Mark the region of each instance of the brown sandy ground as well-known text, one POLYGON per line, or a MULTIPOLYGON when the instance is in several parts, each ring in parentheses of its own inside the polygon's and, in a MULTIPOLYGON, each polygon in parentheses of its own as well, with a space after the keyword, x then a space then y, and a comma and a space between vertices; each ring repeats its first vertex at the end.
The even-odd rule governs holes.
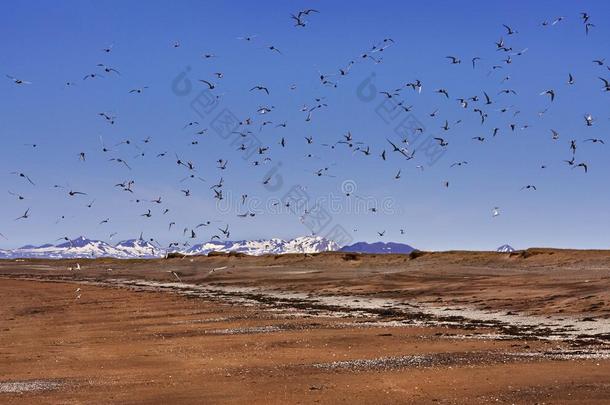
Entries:
POLYGON ((225 302, 190 299, 169 293, 140 292, 70 283, 6 280, 0 281, 0 292, 3 304, 0 308, 0 402, 5 403, 337 403, 606 403, 610 400, 610 360, 550 360, 534 354, 568 347, 565 343, 534 340, 449 339, 451 335, 470 334, 477 331, 456 328, 359 326, 363 319, 306 316, 291 309, 275 311, 225 302))
POLYGON ((0 403, 452 403, 610 403, 610 360, 606 330, 610 312, 610 252, 540 251, 514 255, 456 252, 427 254, 421 257, 395 256, 357 256, 339 254, 272 256, 259 258, 226 256, 147 261, 143 260, 0 261, 0 403), (474 308, 480 311, 515 311, 515 325, 469 321, 470 312, 449 321, 439 316, 426 316, 397 307, 371 309, 364 304, 379 298, 442 308, 474 308), (518 321, 530 314, 557 319, 569 318, 587 326, 585 337, 572 334, 552 336, 542 330, 524 334, 518 321), (365 308, 323 304, 312 300, 333 295, 348 298, 365 308), (273 293, 303 293, 312 299, 278 299, 273 293), (81 271, 67 270, 79 262, 81 271))
POLYGON ((0 275, 79 279, 102 279, 114 278, 177 281, 171 271, 175 272, 182 281, 189 283, 223 286, 238 286, 261 287, 283 291, 298 291, 319 294, 340 294, 396 298, 432 303, 436 305, 469 306, 484 309, 519 311, 540 315, 562 315, 591 316, 597 319, 610 319, 610 251, 586 251, 543 249, 532 249, 508 254, 489 252, 457 252, 421 253, 412 257, 405 255, 360 255, 333 253, 253 257, 236 255, 200 256, 183 259, 157 260, 116 260, 108 259, 86 260, 0 260, 0 275), (81 272, 69 271, 77 262, 84 268, 81 272), (220 267, 224 269, 210 274, 210 270, 220 267))

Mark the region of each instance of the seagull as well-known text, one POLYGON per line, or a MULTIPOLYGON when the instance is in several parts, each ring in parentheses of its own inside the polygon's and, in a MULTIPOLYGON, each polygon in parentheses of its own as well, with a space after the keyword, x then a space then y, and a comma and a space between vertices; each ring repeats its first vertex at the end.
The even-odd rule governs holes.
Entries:
POLYGON ((588 139, 583 142, 587 142, 598 143, 605 144, 605 142, 601 139, 591 138, 593 139, 588 139))
MULTIPOLYGON (((313 12, 315 13, 319 13, 319 11, 314 9, 304 9, 306 10, 299 11, 297 15, 297 16, 301 17, 303 15, 308 15, 313 12)), ((388 40, 383 40, 385 41, 389 40, 393 42, 391 39, 386 39, 388 40)))
POLYGON ((532 185, 527 185, 523 187, 522 186, 521 190, 527 189, 527 190, 531 189, 535 191, 537 190, 536 186, 532 185))
POLYGON ((388 98, 392 98, 399 95, 398 93, 391 93, 386 91, 382 91, 378 93, 385 95, 388 98))
POLYGON ((440 146, 444 147, 448 146, 449 143, 447 142, 442 138, 434 138, 432 139, 437 140, 440 146))
POLYGON ((255 37, 256 39, 257 35, 248 35, 241 37, 237 37, 238 40, 242 40, 247 42, 251 42, 255 37))
POLYGON ((215 85, 212 83, 208 81, 203 79, 199 79, 199 81, 207 85, 209 88, 211 90, 215 88, 215 85))
POLYGON ((8 191, 9 194, 18 198, 18 200, 23 200, 26 198, 18 194, 11 192, 13 191, 8 191))
POLYGON ((590 28, 596 27, 595 26, 595 25, 591 23, 586 23, 585 26, 585 31, 587 36, 589 33, 590 28))
POLYGON ((393 147, 393 152, 398 152, 408 159, 410 159, 413 157, 407 153, 409 152, 404 148, 400 148, 395 144, 393 142, 386 138, 387 142, 393 147))
POLYGON ((109 115, 103 112, 101 112, 97 114, 105 119, 105 120, 111 124, 113 124, 115 123, 114 119, 116 118, 114 117, 109 115))
POLYGON ((445 95, 446 98, 449 98, 449 95, 447 90, 442 88, 437 90, 434 92, 445 95))
POLYGON ((128 164, 127 162, 120 158, 112 158, 108 160, 111 161, 115 161, 122 164, 130 170, 131 170, 131 168, 128 164))
POLYGON ((503 24, 503 26, 507 31, 507 35, 511 35, 516 34, 519 32, 514 30, 511 27, 505 24, 503 24))
POLYGON ((223 270, 228 268, 228 266, 224 266, 220 267, 213 268, 208 272, 208 276, 209 275, 217 271, 223 270))
POLYGON ((419 92, 417 93, 421 93, 422 89, 422 83, 419 79, 414 82, 407 83, 405 86, 408 87, 412 87, 413 90, 419 92))
POLYGON ((496 217, 500 215, 500 210, 499 212, 500 208, 498 207, 494 207, 492 211, 492 217, 496 217))
POLYGON ((29 207, 24 213, 23 215, 15 219, 16 222, 16 220, 25 219, 29 218, 29 214, 30 210, 29 207))
POLYGON ((598 78, 604 82, 604 91, 610 91, 610 81, 606 79, 600 77, 598 78))
POLYGON ((588 171, 588 167, 586 163, 580 163, 578 164, 574 166, 573 165, 573 169, 578 168, 576 167, 581 167, 583 168, 585 173, 589 172, 588 171))
POLYGON ((227 224, 224 229, 220 228, 216 228, 219 230, 223 233, 226 238, 229 238, 230 234, 229 228, 228 224, 227 224))
POLYGON ((292 14, 290 15, 291 19, 295 20, 295 22, 294 26, 297 27, 305 27, 306 25, 306 23, 298 16, 294 16, 296 15, 292 14))
POLYGON ((72 190, 68 192, 69 196, 83 195, 87 195, 87 194, 83 192, 73 191, 72 190))
POLYGON ((594 120, 591 114, 588 113, 584 115, 584 119, 585 119, 586 126, 592 126, 594 120))
POLYGON ((113 72, 117 74, 118 75, 120 75, 120 72, 117 70, 109 66, 103 65, 105 64, 99 63, 101 64, 97 64, 97 66, 102 68, 106 73, 111 73, 113 72))
POLYGON ((6 77, 13 81, 15 84, 20 85, 27 84, 31 84, 31 82, 22 80, 17 78, 10 75, 6 75, 6 77))
POLYGON ((584 24, 586 24, 588 21, 590 17, 587 12, 581 12, 580 14, 584 24))
POLYGON ((133 93, 141 94, 144 90, 148 88, 148 86, 146 86, 139 88, 135 88, 129 91, 130 94, 133 93))
POLYGON ((551 128, 552 135, 553 133, 552 139, 554 140, 558 140, 559 138, 559 134, 556 130, 552 129, 551 128))
POLYGON ((17 177, 25 178, 30 184, 35 185, 35 184, 28 175, 24 174, 25 173, 16 172, 12 172, 9 174, 13 174, 19 176, 17 177))
POLYGON ((569 72, 569 76, 567 84, 569 85, 573 85, 575 82, 575 81, 572 74, 570 73, 569 72))
POLYGON ((282 52, 277 48, 273 45, 270 45, 266 47, 268 50, 278 52, 276 53, 282 54, 282 52))
POLYGON ((540 95, 549 95, 551 99, 551 102, 554 101, 555 95, 555 93, 553 89, 549 89, 549 90, 544 91, 539 94, 540 95))
POLYGON ((260 85, 258 85, 251 88, 250 91, 257 90, 261 90, 265 92, 269 95, 270 94, 268 88, 264 86, 260 85))
MULTIPOLYGON (((447 56, 444 58, 451 59, 451 64, 460 64, 461 62, 462 61, 458 58, 453 56, 447 56)), ((473 65, 474 67, 474 63, 473 61, 473 65)))
POLYGON ((99 77, 103 78, 104 76, 94 73, 90 73, 92 74, 87 74, 87 75, 83 77, 83 80, 89 79, 89 78, 93 79, 99 77))

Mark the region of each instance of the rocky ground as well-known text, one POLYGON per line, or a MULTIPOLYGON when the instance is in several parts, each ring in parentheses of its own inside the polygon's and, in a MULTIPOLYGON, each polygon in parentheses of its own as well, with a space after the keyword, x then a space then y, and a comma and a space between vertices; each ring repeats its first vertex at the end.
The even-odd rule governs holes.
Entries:
POLYGON ((163 260, 0 261, 0 398, 1 403, 341 403, 610 403, 610 252, 532 250, 513 254, 457 252, 404 256, 368 256, 337 254, 242 257, 231 255, 163 260))

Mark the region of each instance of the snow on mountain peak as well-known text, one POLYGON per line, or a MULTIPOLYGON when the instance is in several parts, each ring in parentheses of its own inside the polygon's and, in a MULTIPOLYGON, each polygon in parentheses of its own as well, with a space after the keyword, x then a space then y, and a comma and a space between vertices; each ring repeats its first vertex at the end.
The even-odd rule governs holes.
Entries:
POLYGON ((305 236, 286 241, 278 238, 255 240, 227 241, 211 241, 193 246, 187 253, 194 254, 207 254, 213 251, 218 252, 236 252, 251 255, 276 254, 297 253, 314 253, 337 250, 339 247, 335 242, 327 240, 318 236, 305 236))
MULTIPOLYGON (((102 257, 125 258, 152 258, 163 257, 169 250, 164 249, 144 239, 131 239, 122 241, 113 246, 103 241, 93 240, 81 236, 54 246, 50 244, 39 246, 27 245, 17 249, 0 251, 0 258, 93 258, 102 257)), ((171 250, 187 254, 204 255, 213 252, 237 252, 252 255, 298 253, 314 253, 338 250, 339 246, 334 242, 318 236, 305 236, 286 241, 278 238, 255 240, 227 241, 211 241, 195 245, 189 249, 183 250, 171 250)))

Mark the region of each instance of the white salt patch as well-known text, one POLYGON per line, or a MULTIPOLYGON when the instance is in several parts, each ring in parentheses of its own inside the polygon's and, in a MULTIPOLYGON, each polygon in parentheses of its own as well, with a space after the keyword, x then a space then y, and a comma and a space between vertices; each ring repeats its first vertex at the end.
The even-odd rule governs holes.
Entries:
POLYGON ((0 382, 0 393, 19 393, 39 391, 50 390, 56 389, 65 384, 56 381, 44 380, 32 380, 28 381, 20 381, 4 382, 0 382))

